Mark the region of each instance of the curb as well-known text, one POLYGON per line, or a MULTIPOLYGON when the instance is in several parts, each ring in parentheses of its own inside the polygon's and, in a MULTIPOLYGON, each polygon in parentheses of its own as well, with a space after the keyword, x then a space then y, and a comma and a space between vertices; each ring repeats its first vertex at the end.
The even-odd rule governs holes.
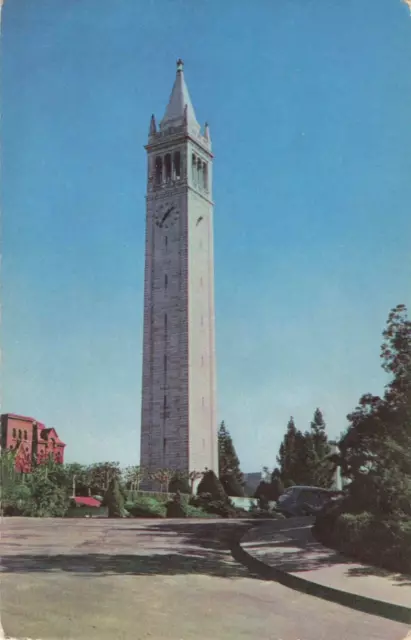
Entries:
MULTIPOLYGON (((382 601, 367 597, 346 592, 324 585, 319 584, 282 571, 266 564, 250 555, 241 545, 241 541, 245 534, 244 530, 237 534, 236 538, 231 542, 230 549, 233 558, 245 566, 251 572, 259 575, 268 580, 275 581, 287 587, 300 592, 327 600, 361 612, 385 618, 394 621, 411 625, 411 608, 382 601)), ((248 531, 259 526, 250 526, 248 531)))

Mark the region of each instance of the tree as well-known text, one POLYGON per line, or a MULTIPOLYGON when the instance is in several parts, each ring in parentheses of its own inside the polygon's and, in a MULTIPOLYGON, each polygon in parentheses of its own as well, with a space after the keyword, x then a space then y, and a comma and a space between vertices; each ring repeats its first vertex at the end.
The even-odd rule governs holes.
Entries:
POLYGON ((189 482, 189 475, 181 471, 176 471, 173 475, 170 481, 168 489, 170 493, 174 493, 178 492, 184 494, 191 494, 191 488, 189 482))
POLYGON ((381 351, 382 367, 391 377, 382 397, 367 394, 362 397, 355 411, 348 416, 349 426, 339 444, 343 474, 351 478, 350 493, 353 503, 360 504, 372 512, 391 514, 410 511, 411 497, 411 323, 408 319, 406 306, 399 305, 390 312, 383 336, 381 351))
POLYGON ((231 435, 223 421, 220 425, 218 433, 219 463, 219 477, 228 495, 237 496, 244 496, 244 477, 240 469, 240 462, 235 449, 231 435))
POLYGON ((284 483, 290 481, 295 481, 293 477, 296 469, 296 449, 297 431, 293 417, 290 417, 285 435, 281 444, 277 458, 282 480, 284 483))
POLYGON ((203 510, 223 517, 230 517, 235 515, 236 511, 225 491, 222 484, 212 470, 206 470, 199 484, 197 494, 190 499, 190 504, 203 510))
POLYGON ((271 495, 273 496, 273 500, 277 501, 284 491, 284 486, 281 478, 281 474, 279 468, 275 468, 271 475, 271 495))
POLYGON ((165 493, 169 493, 169 484, 175 473, 175 470, 167 468, 162 469, 153 470, 150 474, 150 479, 155 481, 159 483, 161 493, 165 489, 165 493))
POLYGON ((112 479, 115 478, 119 481, 121 480, 121 471, 119 462, 107 462, 100 462, 92 464, 88 469, 88 473, 90 474, 90 485, 94 494, 104 494, 107 490, 112 479))
POLYGON ((227 500, 227 495, 224 489, 222 484, 219 480, 213 470, 209 470, 204 473, 203 477, 198 486, 197 494, 209 494, 213 500, 227 500))
POLYGON ((62 517, 66 514, 69 504, 69 493, 65 485, 57 481, 62 478, 58 474, 60 470, 56 468, 61 466, 50 461, 34 468, 28 480, 28 485, 30 489, 30 500, 25 509, 23 515, 39 517, 62 517))
POLYGON ((127 488, 133 491, 139 491, 140 485, 142 481, 146 475, 146 470, 140 466, 136 465, 134 466, 128 466, 125 470, 123 475, 125 484, 127 488))
POLYGON ((329 488, 332 482, 334 467, 329 458, 331 451, 326 430, 326 425, 321 411, 318 407, 314 413, 313 419, 310 426, 310 432, 306 435, 308 445, 307 450, 307 464, 310 470, 311 479, 310 484, 321 487, 329 488))
POLYGON ((113 476, 111 479, 108 487, 104 497, 103 504, 107 506, 108 510, 108 517, 113 518, 123 517, 122 516, 124 512, 124 499, 120 487, 119 482, 117 477, 113 476))
POLYGON ((89 468, 85 465, 77 463, 63 464, 63 470, 67 479, 67 485, 71 491, 72 496, 89 496, 91 493, 89 468))

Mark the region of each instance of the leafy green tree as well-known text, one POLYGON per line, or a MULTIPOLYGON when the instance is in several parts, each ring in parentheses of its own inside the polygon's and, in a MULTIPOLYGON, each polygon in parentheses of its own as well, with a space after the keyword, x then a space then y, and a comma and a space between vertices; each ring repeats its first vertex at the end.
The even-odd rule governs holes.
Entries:
POLYGON ((70 463, 61 465, 66 478, 66 483, 70 491, 72 496, 87 496, 91 495, 91 479, 89 469, 86 465, 75 463, 70 463))
POLYGON ((219 463, 219 478, 224 487, 227 494, 234 496, 244 496, 244 488, 245 480, 240 468, 240 462, 236 452, 230 432, 226 427, 224 421, 220 425, 218 433, 219 463))
POLYGON ((349 426, 339 444, 343 474, 351 478, 350 493, 353 504, 361 505, 371 511, 388 514, 404 512, 411 501, 411 323, 408 319, 406 306, 399 305, 390 312, 383 336, 381 355, 383 369, 390 375, 390 380, 386 387, 383 397, 367 394, 363 396, 354 412, 348 416, 349 426))
POLYGON ((104 462, 93 463, 88 469, 89 479, 92 492, 94 494, 104 495, 108 488, 112 479, 116 478, 120 483, 121 479, 121 471, 119 462, 111 462, 108 461, 104 462))
POLYGON ((191 487, 189 483, 189 475, 181 471, 176 471, 173 475, 170 481, 168 489, 169 493, 176 493, 178 492, 184 494, 191 494, 191 487))
POLYGON ((175 473, 174 469, 165 468, 163 469, 157 469, 153 471, 149 474, 151 480, 153 480, 159 484, 161 492, 165 491, 165 493, 169 493, 169 484, 175 473))
POLYGON ((124 512, 124 498, 120 488, 119 480, 114 475, 111 479, 103 500, 104 505, 108 507, 108 517, 113 518, 123 517, 122 516, 124 512))
POLYGON ((28 481, 28 486, 30 490, 30 499, 24 510, 23 515, 39 517, 63 517, 66 513, 69 506, 69 493, 66 487, 58 483, 59 478, 52 462, 37 466, 33 471, 28 481))
POLYGON ((126 467, 122 475, 123 483, 128 490, 135 491, 139 491, 141 482, 144 480, 147 475, 146 471, 142 466, 137 465, 126 467))

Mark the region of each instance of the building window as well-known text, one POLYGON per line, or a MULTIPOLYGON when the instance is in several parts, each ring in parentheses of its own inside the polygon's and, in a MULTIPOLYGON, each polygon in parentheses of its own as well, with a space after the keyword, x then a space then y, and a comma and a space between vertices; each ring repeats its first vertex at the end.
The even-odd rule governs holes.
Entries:
POLYGON ((157 156, 155 162, 155 181, 157 185, 161 185, 163 180, 163 164, 161 156, 157 156))
POLYGON ((203 185, 205 190, 207 191, 208 189, 208 167, 207 163, 203 163, 203 185))
POLYGON ((19 428, 18 433, 18 439, 21 440, 22 438, 22 432, 19 428))
POLYGON ((197 166, 196 157, 193 153, 192 158, 192 181, 195 186, 197 183, 197 166))
POLYGON ((180 153, 181 152, 177 151, 174 154, 174 172, 175 178, 176 180, 180 180, 181 176, 181 158, 180 153))
POLYGON ((168 318, 166 313, 164 316, 164 327, 167 332, 168 324, 168 318))
POLYGON ((24 440, 27 440, 27 430, 24 430, 24 440))
POLYGON ((203 450, 205 450, 205 438, 204 440, 203 438, 202 443, 203 450))
POLYGON ((12 433, 12 437, 15 438, 16 438, 17 434, 16 430, 17 429, 13 428, 12 433))
POLYGON ((203 277, 200 277, 200 287, 203 287, 203 277))
POLYGON ((167 441, 167 440, 165 437, 163 440, 163 446, 164 450, 166 449, 167 441))
POLYGON ((168 245, 168 236, 165 236, 165 247, 169 246, 168 245))
POLYGON ((202 162, 199 157, 197 160, 197 183, 199 187, 203 187, 202 172, 202 162))
POLYGON ((164 371, 166 375, 167 369, 167 356, 168 355, 164 354, 164 371))
POLYGON ((172 169, 171 155, 167 153, 164 159, 165 179, 167 183, 171 181, 172 169))
POLYGON ((169 275, 165 274, 164 281, 164 285, 165 289, 167 289, 168 283, 168 276, 169 275))
POLYGON ((204 364, 204 356, 201 356, 201 366, 205 365, 204 364))

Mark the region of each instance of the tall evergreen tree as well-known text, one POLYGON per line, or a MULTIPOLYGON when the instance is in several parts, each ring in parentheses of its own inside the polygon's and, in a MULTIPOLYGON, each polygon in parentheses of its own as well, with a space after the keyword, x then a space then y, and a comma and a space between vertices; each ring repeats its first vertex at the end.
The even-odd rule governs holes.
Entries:
POLYGON ((321 411, 318 407, 314 413, 313 419, 310 426, 310 431, 307 435, 311 446, 307 447, 309 460, 308 463, 310 468, 311 482, 314 486, 318 486, 326 488, 331 486, 333 474, 333 467, 328 458, 331 452, 331 448, 328 441, 328 437, 326 431, 326 425, 321 411))
POLYGON ((122 517, 124 509, 124 498, 120 489, 118 478, 115 476, 113 476, 110 481, 102 504, 108 507, 108 517, 113 518, 122 517))
POLYGON ((296 449, 297 431, 293 417, 290 417, 287 425, 287 429, 282 443, 281 443, 277 460, 279 467, 282 481, 287 485, 290 481, 295 483, 294 475, 296 466, 296 449))
POLYGON ((226 427, 224 421, 220 425, 218 433, 219 463, 219 478, 227 494, 233 496, 244 496, 244 477, 240 468, 240 462, 236 452, 230 432, 226 427))

